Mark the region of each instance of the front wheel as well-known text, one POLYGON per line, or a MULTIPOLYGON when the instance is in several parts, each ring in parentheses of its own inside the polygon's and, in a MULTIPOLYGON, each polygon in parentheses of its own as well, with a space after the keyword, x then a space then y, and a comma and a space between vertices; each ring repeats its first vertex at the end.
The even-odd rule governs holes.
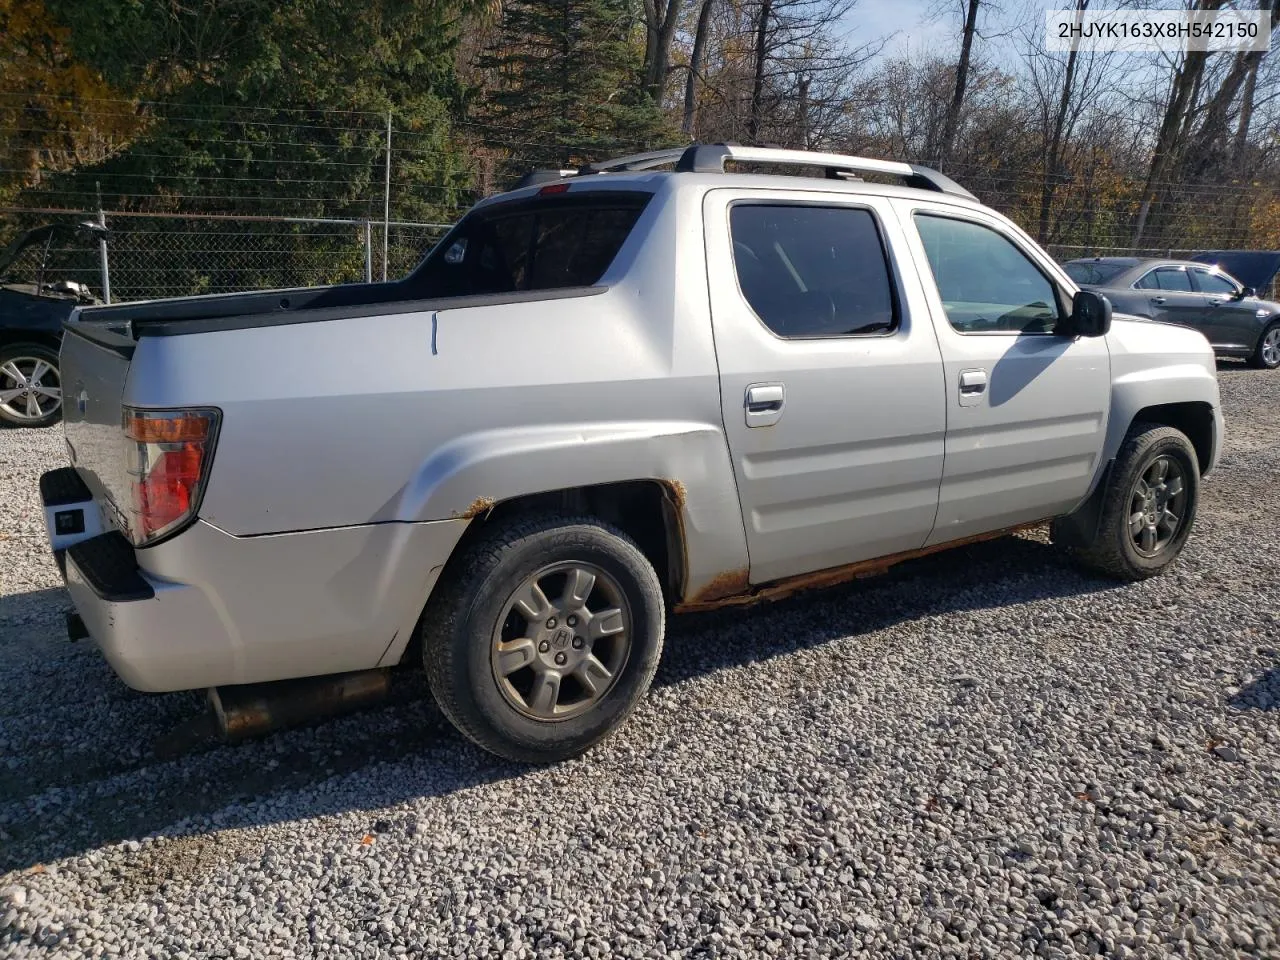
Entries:
POLYGON ((13 426, 32 427, 45 427, 58 421, 62 409, 62 393, 57 351, 43 344, 31 343, 16 343, 0 347, 0 421, 13 426))
POLYGON ((1280 368, 1280 320, 1275 320, 1264 331, 1250 360, 1251 365, 1265 369, 1273 369, 1280 368))
POLYGON ((629 715, 649 687, 661 652, 664 630, 664 603, 657 575, 641 551, 625 534, 592 518, 538 516, 501 523, 468 546, 450 564, 428 606, 422 628, 424 664, 432 693, 450 722, 476 744, 502 757, 523 762, 551 762, 578 755, 609 734, 629 715))
POLYGON ((1141 423, 1131 426, 1108 479, 1097 528, 1090 540, 1071 549, 1073 556, 1088 569, 1122 580, 1137 581, 1160 573, 1178 558, 1190 534, 1197 510, 1200 477, 1197 456, 1188 438, 1175 428, 1141 423))

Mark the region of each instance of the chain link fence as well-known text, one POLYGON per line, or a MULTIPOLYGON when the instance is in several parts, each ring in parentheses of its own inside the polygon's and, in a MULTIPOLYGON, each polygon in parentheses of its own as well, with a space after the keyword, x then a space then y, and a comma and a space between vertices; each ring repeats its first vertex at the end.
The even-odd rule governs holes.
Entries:
POLYGON ((109 228, 105 256, 89 236, 79 242, 62 240, 46 252, 40 247, 27 249, 5 274, 31 283, 43 257, 45 282, 68 280, 84 284, 99 299, 113 302, 391 279, 408 274, 449 228, 450 224, 313 218, 105 212, 90 214, 61 211, 41 211, 49 219, 102 222, 109 228))

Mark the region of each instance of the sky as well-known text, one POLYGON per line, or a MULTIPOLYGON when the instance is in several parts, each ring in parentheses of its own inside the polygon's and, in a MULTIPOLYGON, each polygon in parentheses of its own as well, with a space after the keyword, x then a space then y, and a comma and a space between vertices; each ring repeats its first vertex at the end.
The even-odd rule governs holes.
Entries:
POLYGON ((858 44, 894 34, 884 52, 891 55, 909 49, 917 51, 940 45, 955 45, 959 23, 958 13, 950 17, 942 16, 931 20, 930 13, 935 4, 930 0, 859 0, 848 16, 851 42, 858 44))
MULTIPOLYGON (((856 4, 846 18, 847 38, 852 47, 891 36, 881 56, 894 56, 910 52, 958 55, 963 8, 962 0, 856 0, 856 4)), ((1034 18, 1032 26, 1043 33, 1043 10, 1071 8, 1073 0, 997 0, 986 4, 979 21, 980 37, 974 51, 983 61, 1007 68, 1017 67, 1024 44, 1021 35, 1014 32, 1019 22, 1034 18)), ((1161 0, 1153 0, 1148 6, 1158 7, 1161 0)), ((1110 4, 1093 5, 1104 8, 1110 4)))

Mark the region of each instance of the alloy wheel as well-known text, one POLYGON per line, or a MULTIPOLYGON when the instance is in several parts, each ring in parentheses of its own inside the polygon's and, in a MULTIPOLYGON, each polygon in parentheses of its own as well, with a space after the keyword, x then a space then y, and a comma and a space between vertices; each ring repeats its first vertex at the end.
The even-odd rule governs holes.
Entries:
POLYGON ((0 410, 17 422, 35 422, 54 414, 62 405, 61 381, 57 367, 42 358, 25 356, 15 356, 0 364, 0 410))
POLYGON ((1134 485, 1130 501, 1129 532, 1138 555, 1148 558, 1155 557, 1170 546, 1181 528, 1185 514, 1186 487, 1184 470, 1176 458, 1165 455, 1154 459, 1142 473, 1134 485))
POLYGON ((600 701, 612 688, 625 667, 631 649, 632 623, 631 608, 619 583, 600 567, 577 560, 546 565, 527 578, 507 600, 492 639, 491 662, 494 679, 507 703, 524 716, 541 721, 561 721, 579 715, 600 701))
POLYGON ((1280 325, 1276 325, 1266 332, 1261 347, 1261 356, 1264 364, 1269 367, 1280 366, 1280 325))

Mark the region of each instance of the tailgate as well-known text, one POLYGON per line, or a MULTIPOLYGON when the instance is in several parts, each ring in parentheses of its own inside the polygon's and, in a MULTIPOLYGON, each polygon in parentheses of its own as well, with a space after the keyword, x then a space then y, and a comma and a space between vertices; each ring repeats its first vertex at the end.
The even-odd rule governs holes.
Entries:
POLYGON ((130 478, 126 471, 126 448, 123 431, 121 402, 135 344, 119 325, 74 321, 65 324, 60 357, 61 373, 64 390, 64 428, 71 462, 90 489, 102 509, 104 526, 120 528, 124 526, 124 512, 129 506, 130 478))

